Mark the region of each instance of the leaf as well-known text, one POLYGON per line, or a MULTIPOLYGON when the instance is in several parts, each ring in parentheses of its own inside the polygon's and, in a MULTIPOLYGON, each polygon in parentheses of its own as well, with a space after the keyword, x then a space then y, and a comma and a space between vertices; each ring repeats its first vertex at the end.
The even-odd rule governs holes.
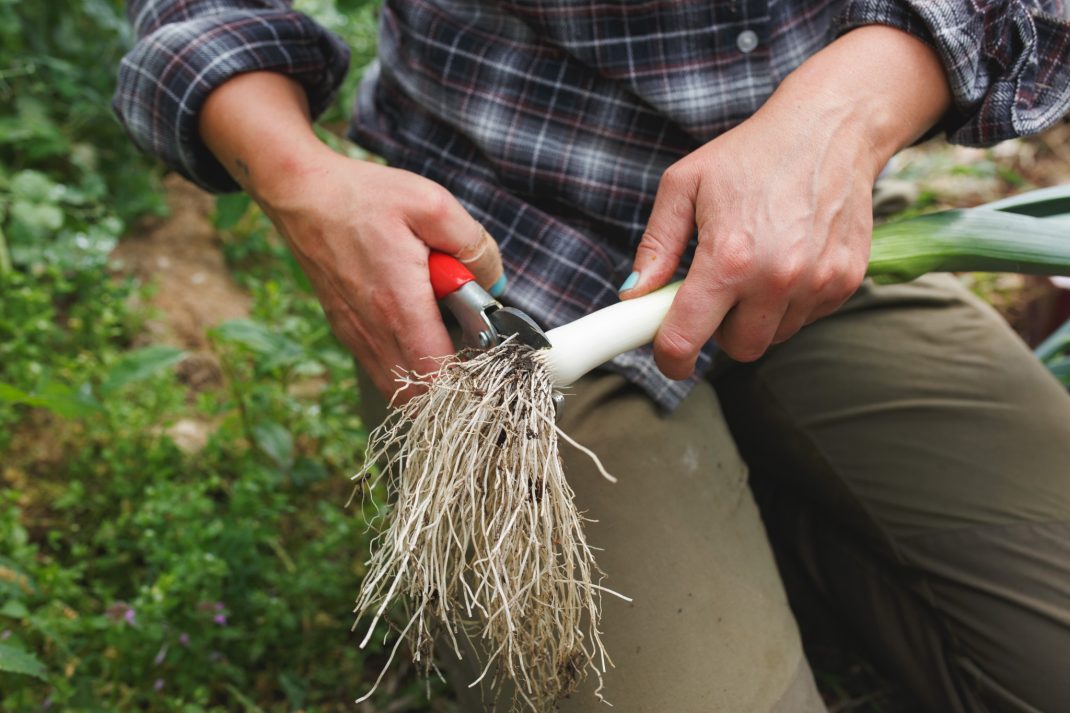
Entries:
POLYGON ((99 412, 101 406, 96 401, 88 384, 84 384, 77 390, 57 382, 49 382, 38 393, 28 393, 7 384, 0 383, 0 401, 38 407, 47 409, 65 418, 81 418, 99 412))
POLYGON ((30 396, 25 392, 8 384, 0 382, 0 401, 11 403, 26 403, 30 396))
POLYGON ((32 654, 4 644, 0 644, 0 671, 4 671, 36 677, 42 680, 46 680, 45 673, 45 666, 32 654))
POLYGON ((185 351, 169 346, 155 345, 127 353, 112 366, 105 377, 101 386, 101 393, 106 396, 125 386, 147 379, 172 366, 185 356, 185 351))
POLYGON ((1067 320, 1040 344, 1034 351, 1035 355, 1042 361, 1046 362, 1056 358, 1062 352, 1070 346, 1070 320, 1067 320))
POLYGON ((251 198, 245 193, 231 193, 218 195, 216 199, 214 222, 215 227, 221 230, 230 230, 238 223, 245 214, 251 202, 251 198))
POLYGON ((22 233, 30 239, 44 239, 64 225, 64 218, 63 212, 57 205, 46 203, 33 203, 21 200, 17 200, 11 205, 10 216, 13 222, 12 229, 13 234, 17 237, 22 233))
POLYGON ((242 705, 247 713, 264 713, 264 711, 254 702, 247 697, 235 686, 231 684, 227 684, 225 687, 228 692, 242 705))
POLYGON ((1039 217, 1046 217, 1070 213, 1070 184, 1065 184, 1048 188, 1038 189, 982 205, 978 209, 996 210, 1039 217))
POLYGON ((272 332, 265 326, 249 320, 234 320, 223 323, 214 329, 213 333, 225 341, 243 346, 257 354, 269 358, 272 364, 292 364, 301 358, 304 351, 300 345, 287 338, 272 332))
POLYGON ((299 289, 309 295, 314 294, 314 290, 311 282, 291 251, 286 251, 284 259, 289 267, 291 275, 295 281, 299 289))
POLYGON ((21 601, 14 599, 9 599, 0 609, 0 616, 4 616, 16 619, 22 619, 28 616, 29 612, 25 605, 21 601))
POLYGON ((241 345, 259 354, 269 354, 275 351, 279 345, 278 337, 259 324, 248 320, 232 320, 223 323, 213 330, 216 335, 225 341, 241 345))
POLYGON ((44 173, 34 170, 23 170, 14 175, 11 181, 11 192, 18 199, 22 199, 31 203, 42 203, 53 202, 62 188, 47 177, 44 173))
POLYGON ((307 689, 302 684, 300 678, 283 672, 279 677, 279 682, 288 699, 292 709, 297 710, 304 708, 307 698, 307 689))
POLYGON ((278 423, 269 421, 256 424, 252 429, 252 435, 256 444, 275 464, 284 469, 288 469, 292 466, 294 458, 294 444, 292 435, 285 427, 278 423))
POLYGON ((58 382, 49 382, 36 393, 30 395, 29 399, 25 403, 30 405, 45 408, 65 418, 75 419, 87 417, 97 413, 102 409, 92 393, 91 387, 88 383, 82 385, 77 389, 58 382))
POLYGON ((290 478, 294 485, 298 487, 306 487, 316 482, 322 481, 328 477, 328 472, 324 465, 318 461, 310 459, 306 456, 300 456, 297 459, 290 473, 290 478))
POLYGON ((880 283, 909 281, 929 272, 950 271, 955 272, 986 271, 1055 275, 1070 274, 1070 241, 1066 237, 1066 228, 1054 220, 983 209, 968 209, 938 212, 881 225, 874 229, 868 274, 880 283))
POLYGON ((1061 383, 1070 388, 1070 357, 1052 362, 1047 365, 1050 371, 1061 383))
POLYGON ((3 230, 3 224, 5 215, 1 205, 0 207, 0 276, 1 276, 11 271, 12 265, 9 252, 7 246, 7 239, 3 230))

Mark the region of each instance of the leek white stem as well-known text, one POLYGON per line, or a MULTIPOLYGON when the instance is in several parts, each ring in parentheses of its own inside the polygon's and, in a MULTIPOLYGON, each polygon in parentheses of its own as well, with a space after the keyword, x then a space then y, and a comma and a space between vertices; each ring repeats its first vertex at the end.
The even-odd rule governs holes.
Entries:
POLYGON ((564 387, 572 384, 585 374, 621 354, 653 341, 659 326, 667 313, 682 282, 675 282, 640 298, 620 302, 547 332, 552 348, 539 354, 549 368, 556 387, 564 387))

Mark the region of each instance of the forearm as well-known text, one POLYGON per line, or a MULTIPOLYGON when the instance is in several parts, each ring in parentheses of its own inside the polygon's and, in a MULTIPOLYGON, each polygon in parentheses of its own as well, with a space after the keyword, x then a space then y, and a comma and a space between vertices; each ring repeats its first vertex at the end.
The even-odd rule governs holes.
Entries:
POLYGON ((247 82, 246 75, 275 72, 297 81, 307 96, 308 112, 314 115, 328 107, 348 65, 349 52, 340 40, 281 0, 128 0, 128 13, 139 40, 121 62, 114 100, 115 112, 137 145, 205 188, 215 191, 235 190, 232 164, 224 169, 201 139, 198 121, 208 96, 232 81, 247 82))
POLYGON ((840 141, 856 140, 872 155, 875 175, 898 150, 914 142, 935 125, 950 107, 951 97, 943 67, 935 51, 915 37, 893 28, 873 25, 851 31, 808 60, 787 78, 760 111, 759 115, 779 113, 782 117, 795 115, 799 132, 832 133, 840 141))
POLYGON ((953 107, 940 122, 952 142, 980 146, 1041 131, 1057 122, 1070 107, 1070 64, 1067 60, 1067 48, 1070 44, 1070 23, 1064 20, 1060 0, 943 0, 846 0, 838 22, 841 31, 875 25, 896 27, 924 39, 935 48, 950 83, 953 107))
POLYGON ((199 116, 198 128, 203 141, 235 180, 258 201, 271 203, 284 199, 288 187, 314 172, 322 170, 319 160, 329 150, 318 138, 313 131, 306 94, 300 84, 282 75, 269 72, 255 72, 237 76, 220 86, 209 95, 199 116))

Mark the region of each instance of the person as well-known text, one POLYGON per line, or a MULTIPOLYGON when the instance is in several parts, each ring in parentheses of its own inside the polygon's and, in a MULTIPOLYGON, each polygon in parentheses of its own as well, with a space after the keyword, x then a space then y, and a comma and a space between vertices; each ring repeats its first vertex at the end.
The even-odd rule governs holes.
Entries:
MULTIPOLYGON (((426 260, 431 248, 456 255, 490 288, 549 328, 682 276, 686 279, 652 346, 622 356, 572 387, 561 426, 600 455, 620 482, 609 486, 570 453, 565 462, 609 586, 634 598, 631 604, 607 599, 603 629, 614 662, 603 692, 619 711, 756 712, 823 711, 762 520, 786 569, 851 627, 880 663, 930 711, 1064 711, 1070 704, 1065 658, 1070 638, 1070 399, 994 314, 945 275, 887 288, 865 282, 874 179, 897 150, 941 131, 960 144, 985 145, 1050 127, 1070 108, 1070 32, 1055 1, 852 0, 593 3, 576 0, 385 0, 380 13, 379 61, 364 76, 349 136, 390 164, 356 161, 330 151, 314 135, 311 122, 330 102, 347 68, 343 43, 281 0, 130 0, 127 10, 140 39, 120 67, 115 109, 136 143, 209 191, 248 190, 276 225, 305 270, 338 338, 354 352, 370 385, 389 395, 395 367, 423 370, 453 348, 428 284, 426 260)), ((590 711, 601 705, 587 687, 560 704, 563 711, 590 711)))

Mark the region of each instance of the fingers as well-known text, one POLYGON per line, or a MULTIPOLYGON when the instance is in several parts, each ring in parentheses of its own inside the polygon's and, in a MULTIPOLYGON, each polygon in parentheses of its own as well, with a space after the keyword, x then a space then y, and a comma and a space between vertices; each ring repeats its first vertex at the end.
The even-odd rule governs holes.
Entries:
POLYGON ((714 277, 711 262, 699 260, 696 255, 696 261, 676 296, 670 309, 656 335, 654 343, 654 355, 657 366, 668 377, 674 379, 686 379, 692 374, 700 349, 721 323, 725 315, 735 305, 736 295, 734 289, 727 287, 714 277))
MULTIPOLYGON (((835 306, 830 311, 823 314, 816 314, 810 305, 804 304, 797 301, 789 305, 771 341, 771 345, 779 344, 788 340, 805 326, 835 309, 835 306)), ((723 333, 716 335, 718 342, 728 341, 732 338, 723 333)), ((738 361, 746 361, 746 360, 730 354, 738 361)))
POLYGON ((694 232, 695 218, 694 206, 698 185, 695 175, 683 164, 675 164, 665 171, 661 178, 650 218, 637 250, 633 266, 633 273, 621 288, 622 300, 638 297, 662 286, 671 279, 694 232))
MULTIPOLYGON (((453 345, 440 318, 428 277, 425 246, 402 225, 380 235, 376 242, 383 247, 368 254, 353 255, 346 251, 312 255, 295 250, 295 255, 310 279, 334 333, 354 355, 382 394, 389 399, 399 387, 397 371, 427 373, 437 369, 437 358, 454 352, 453 345)), ((410 389, 400 396, 399 403, 417 393, 410 389)), ((353 242, 344 239, 343 244, 353 246, 353 242)))
POLYGON ((701 347, 713 336, 722 350, 734 360, 746 362, 760 358, 770 346, 787 340, 804 326, 837 310, 861 284, 866 265, 865 252, 837 249, 810 257, 804 254, 788 255, 774 242, 771 250, 761 236, 753 236, 744 231, 720 231, 710 224, 701 229, 693 264, 654 341, 655 359, 661 371, 671 378, 682 379, 691 376, 701 347))
MULTIPOLYGON (((714 334, 715 339, 722 350, 735 361, 746 362, 755 361, 763 355, 774 342, 781 329, 785 325, 784 320, 790 310, 785 303, 773 301, 761 301, 752 299, 740 302, 728 313, 714 334)), ((797 332, 798 326, 791 333, 797 332)))
POLYGON ((429 373, 438 368, 437 358, 454 352, 453 345, 440 319, 432 296, 429 301, 417 295, 395 292, 385 288, 374 291, 375 297, 367 308, 358 312, 341 299, 323 299, 326 314, 336 336, 350 349, 379 390, 387 399, 394 398, 395 404, 401 404, 419 392, 412 387, 397 391, 404 385, 397 379, 405 372, 429 373), (374 312, 378 318, 369 320, 367 315, 374 312))
POLYGON ((397 388, 397 372, 433 373, 439 366, 439 358, 455 351, 440 315, 431 286, 427 260, 428 248, 441 250, 464 261, 482 285, 489 287, 502 278, 502 264, 496 243, 444 187, 408 171, 336 157, 330 182, 314 176, 300 183, 300 190, 268 214, 286 238, 316 292, 339 339, 353 352, 377 387, 389 398, 397 388), (336 176, 347 176, 350 180, 337 180, 336 176))
POLYGON ((479 283, 486 288, 495 296, 499 296, 505 287, 505 277, 500 252, 497 243, 484 227, 478 224, 478 235, 474 240, 452 255, 471 270, 479 283))
POLYGON ((409 224, 414 233, 429 247, 454 256, 468 267, 480 285, 497 295, 504 289, 504 274, 500 252, 497 243, 481 224, 477 222, 447 189, 430 181, 423 181, 420 186, 421 198, 413 207, 409 217, 409 224))

